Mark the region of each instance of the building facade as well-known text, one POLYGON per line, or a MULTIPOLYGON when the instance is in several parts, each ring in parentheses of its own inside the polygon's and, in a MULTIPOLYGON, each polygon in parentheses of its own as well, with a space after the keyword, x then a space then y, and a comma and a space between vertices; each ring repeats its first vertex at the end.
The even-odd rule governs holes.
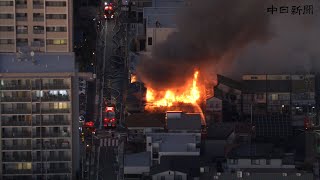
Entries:
POLYGON ((17 52, 22 51, 27 48, 34 51, 45 52, 73 52, 73 27, 72 29, 73 20, 72 1, 62 0, 57 1, 55 0, 0 0, 0 52, 17 52))
POLYGON ((6 180, 50 179, 55 180, 76 179, 79 163, 78 107, 77 78, 75 71, 74 56, 70 53, 58 56, 53 54, 36 55, 32 61, 26 60, 23 61, 16 59, 15 55, 3 54, 0 55, 0 139, 0 179, 6 180))

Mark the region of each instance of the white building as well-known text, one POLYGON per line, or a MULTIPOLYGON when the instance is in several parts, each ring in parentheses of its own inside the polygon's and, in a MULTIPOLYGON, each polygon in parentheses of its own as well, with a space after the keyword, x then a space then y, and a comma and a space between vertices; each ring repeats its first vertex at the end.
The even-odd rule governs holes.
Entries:
POLYGON ((160 163, 160 158, 163 156, 199 156, 200 154, 200 147, 201 137, 196 133, 149 133, 151 134, 147 134, 146 141, 146 150, 151 153, 152 164, 156 164, 160 163))

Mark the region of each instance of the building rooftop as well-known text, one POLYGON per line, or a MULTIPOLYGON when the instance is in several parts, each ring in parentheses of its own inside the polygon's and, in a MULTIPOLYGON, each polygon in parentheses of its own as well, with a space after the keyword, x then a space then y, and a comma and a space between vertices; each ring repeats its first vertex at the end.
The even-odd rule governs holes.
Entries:
POLYGON ((207 132, 207 139, 216 140, 226 140, 234 131, 234 124, 232 123, 221 123, 217 124, 214 124, 208 127, 207 132))
POLYGON ((179 8, 169 7, 154 8, 149 7, 151 8, 144 8, 143 12, 144 16, 147 20, 146 25, 147 23, 147 28, 156 28, 157 26, 157 22, 159 23, 159 27, 164 28, 176 28, 176 20, 175 22, 177 12, 179 8))
POLYGON ((128 128, 139 127, 155 127, 164 128, 165 124, 165 113, 137 113, 131 115, 126 118, 126 124, 128 128))
POLYGON ((201 130, 201 114, 199 113, 182 113, 180 118, 168 118, 167 121, 167 126, 168 130, 201 130))
POLYGON ((242 144, 237 147, 233 148, 228 154, 228 158, 235 158, 239 159, 244 158, 282 158, 284 154, 282 149, 278 149, 274 148, 274 145, 269 143, 263 143, 259 144, 242 144))
POLYGON ((149 166, 151 165, 151 156, 150 152, 140 152, 142 153, 127 154, 125 155, 124 160, 124 166, 130 167, 134 167, 149 166))
POLYGON ((18 55, 15 53, 0 53, 0 73, 43 73, 72 72, 76 72, 75 65, 75 58, 73 53, 41 53, 35 52, 33 59, 30 55, 30 53, 25 53, 22 55, 18 55))
POLYGON ((152 175, 171 170, 172 171, 176 171, 185 173, 192 177, 199 177, 200 173, 200 160, 199 156, 162 156, 160 160, 160 164, 155 166, 151 168, 150 174, 152 175))
POLYGON ((195 144, 196 142, 196 137, 194 134, 174 133, 153 133, 147 135, 152 137, 152 142, 154 143, 159 142, 159 152, 197 152, 200 150, 193 148, 189 147, 189 144, 195 144))

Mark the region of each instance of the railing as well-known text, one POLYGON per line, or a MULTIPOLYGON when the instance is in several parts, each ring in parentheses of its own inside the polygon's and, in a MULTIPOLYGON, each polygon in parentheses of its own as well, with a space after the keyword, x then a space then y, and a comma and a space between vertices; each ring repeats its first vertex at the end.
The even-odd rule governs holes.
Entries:
POLYGON ((33 21, 44 21, 44 16, 40 16, 42 17, 33 17, 33 21))
POLYGON ((27 21, 27 17, 16 17, 16 20, 19 21, 27 21))
POLYGON ((40 90, 41 84, 32 84, 32 89, 36 90, 40 90))
POLYGON ((3 126, 31 126, 31 122, 29 121, 4 121, 0 124, 3 126))
POLYGON ((3 173, 6 174, 32 174, 32 170, 24 169, 7 169, 9 170, 4 170, 3 173))
POLYGON ((4 162, 30 162, 32 161, 32 157, 30 156, 12 156, 10 157, 4 156, 2 160, 4 162))
POLYGON ((45 101, 43 102, 48 101, 69 101, 70 100, 69 96, 45 96, 41 98, 41 101, 45 101))
POLYGON ((65 84, 43 84, 42 87, 42 89, 69 89, 70 88, 69 85, 65 84))
POLYGON ((9 146, 3 145, 3 148, 1 149, 6 150, 31 150, 31 145, 19 145, 9 146))
POLYGON ((36 144, 38 145, 34 145, 33 144, 32 149, 38 150, 39 149, 45 150, 60 149, 70 149, 71 147, 70 145, 56 144, 50 144, 41 146, 41 144, 36 144))
POLYGON ((27 4, 16 4, 16 7, 19 8, 27 8, 27 4))
POLYGON ((44 109, 40 111, 43 113, 70 113, 70 110, 68 109, 44 109))
POLYGON ((31 98, 29 97, 2 97, 1 100, 3 102, 26 102, 31 101, 31 98))
POLYGON ((17 34, 28 34, 28 31, 26 30, 20 30, 18 29, 16 30, 17 34))
POLYGON ((41 4, 33 4, 33 8, 36 9, 40 9, 44 8, 44 4, 43 3, 41 4))
POLYGON ((71 173, 70 168, 59 168, 61 169, 55 168, 51 168, 53 169, 47 169, 47 173, 70 173, 70 171, 71 173))
MULTIPOLYGON (((33 33, 36 34, 44 34, 44 30, 33 30, 33 33)), ((43 44, 44 44, 44 43, 43 42, 43 44)))
POLYGON ((52 120, 48 121, 42 121, 42 125, 70 125, 70 122, 67 120, 52 120))
POLYGON ((31 132, 29 133, 3 133, 2 136, 4 138, 31 138, 31 132))
POLYGON ((54 138, 57 137, 70 137, 70 133, 42 133, 40 136, 40 133, 36 133, 32 134, 33 139, 34 138, 38 138, 42 137, 45 138, 50 137, 48 138, 52 137, 54 138))
POLYGON ((16 45, 19 46, 28 46, 28 43, 26 42, 17 42, 16 45))
POLYGON ((12 110, 14 109, 2 109, 2 114, 31 114, 31 109, 21 109, 15 108, 17 109, 12 110))
POLYGON ((49 161, 71 161, 71 157, 65 156, 50 156, 48 157, 43 157, 44 160, 49 161))
POLYGON ((0 90, 30 90, 31 86, 29 85, 16 85, 10 84, 6 84, 4 85, 0 85, 0 90))

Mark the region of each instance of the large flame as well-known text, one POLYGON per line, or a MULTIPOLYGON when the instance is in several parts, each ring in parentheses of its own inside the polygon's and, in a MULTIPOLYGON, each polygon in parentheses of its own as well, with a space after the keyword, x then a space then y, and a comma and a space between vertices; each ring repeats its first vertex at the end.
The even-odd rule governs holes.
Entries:
POLYGON ((163 91, 156 91, 149 87, 148 86, 147 91, 146 98, 148 103, 151 103, 151 106, 156 107, 169 107, 173 106, 174 103, 182 103, 197 104, 197 100, 198 102, 200 98, 200 89, 198 86, 198 78, 199 72, 195 70, 192 81, 184 88, 174 89, 170 89, 163 91))

